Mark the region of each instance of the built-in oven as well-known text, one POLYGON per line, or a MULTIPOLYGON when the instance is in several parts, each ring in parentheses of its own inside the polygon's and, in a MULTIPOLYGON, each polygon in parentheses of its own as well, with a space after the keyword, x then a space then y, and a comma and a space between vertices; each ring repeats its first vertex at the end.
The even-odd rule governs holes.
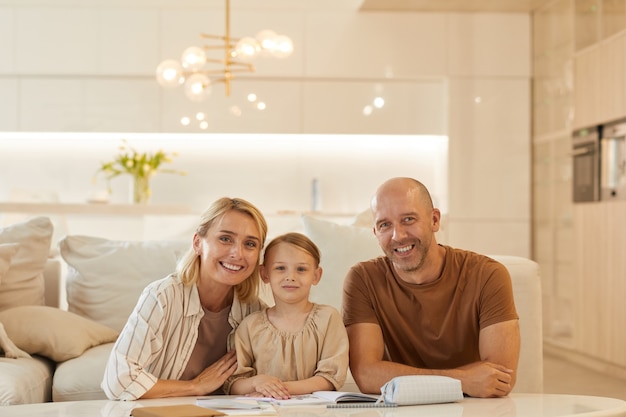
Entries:
POLYGON ((596 126, 574 131, 572 140, 573 148, 573 202, 583 202, 598 201, 600 198, 600 169, 599 165, 600 157, 599 151, 600 145, 600 127, 596 126))
POLYGON ((603 125, 601 131, 600 150, 601 154, 600 163, 600 196, 601 200, 620 200, 626 198, 626 120, 620 120, 603 125))

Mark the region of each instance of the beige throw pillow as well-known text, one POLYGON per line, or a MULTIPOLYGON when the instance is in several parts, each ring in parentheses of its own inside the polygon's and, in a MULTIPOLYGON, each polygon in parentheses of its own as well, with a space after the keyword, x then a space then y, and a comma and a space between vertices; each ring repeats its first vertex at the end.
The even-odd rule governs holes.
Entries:
POLYGON ((358 227, 340 224, 305 215, 302 218, 305 234, 319 247, 321 254, 321 265, 323 269, 323 274, 320 283, 311 289, 311 299, 316 302, 331 305, 341 311, 341 305, 343 290, 343 282, 347 273, 352 266, 358 262, 384 255, 371 228, 358 227))
POLYGON ((116 341, 118 332, 108 327, 64 310, 46 306, 21 306, 8 309, 0 312, 0 319, 10 339, 14 342, 16 346, 30 354, 35 354, 47 357, 57 362, 62 362, 78 356, 90 348, 101 344, 116 341))
POLYGON ((26 305, 44 305, 44 285, 43 272, 50 250, 53 228, 52 222, 46 217, 36 217, 25 221, 0 229, 0 244, 11 243, 19 243, 19 248, 12 258, 9 268, 0 281, 0 311, 12 307, 26 305))
POLYGON ((19 244, 0 244, 0 283, 2 282, 2 278, 7 272, 9 268, 11 259, 15 254, 19 248, 19 244))
POLYGON ((61 255, 68 265, 66 281, 68 310, 119 331, 123 328, 143 289, 152 281, 163 278, 175 271, 176 262, 191 245, 191 235, 188 241, 116 241, 95 237, 74 235, 63 238, 59 243, 61 255))

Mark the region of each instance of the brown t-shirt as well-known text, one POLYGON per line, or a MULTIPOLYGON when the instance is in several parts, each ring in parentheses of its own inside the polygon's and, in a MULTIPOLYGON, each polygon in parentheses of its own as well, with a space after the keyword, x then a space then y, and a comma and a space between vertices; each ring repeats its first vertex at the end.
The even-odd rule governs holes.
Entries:
POLYGON ((198 329, 198 337, 190 358, 180 379, 183 380, 191 380, 201 373, 204 369, 215 362, 228 352, 225 341, 232 330, 232 328, 228 321, 231 305, 226 308, 215 313, 203 308, 204 314, 200 322, 198 329))
POLYGON ((481 329, 496 323, 518 318, 513 299, 511 278, 504 265, 488 257, 471 252, 444 246, 446 253, 441 276, 434 282, 422 285, 406 283, 395 275, 388 257, 381 257, 356 264, 348 273, 344 283, 343 302, 343 319, 346 327, 356 323, 375 323, 381 327, 386 348, 385 359, 421 368, 438 369, 454 368, 479 360, 479 333, 481 329))

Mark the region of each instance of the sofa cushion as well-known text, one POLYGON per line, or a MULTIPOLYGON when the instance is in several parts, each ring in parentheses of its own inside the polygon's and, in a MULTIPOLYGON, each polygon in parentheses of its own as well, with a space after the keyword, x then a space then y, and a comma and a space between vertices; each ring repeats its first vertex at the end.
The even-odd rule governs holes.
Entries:
POLYGON ((372 231, 374 223, 373 216, 370 208, 363 211, 356 214, 352 220, 350 224, 357 227, 366 228, 372 231))
POLYGON ((76 401, 106 399, 107 398, 100 386, 104 374, 104 370, 114 343, 106 343, 87 350, 80 356, 62 363, 58 365, 53 378, 52 401, 76 401))
POLYGON ((62 362, 80 355, 88 348, 116 340, 118 332, 108 327, 64 310, 46 306, 19 306, 0 312, 0 320, 3 324, 7 334, 16 345, 16 346, 30 354, 37 354, 51 359, 57 362, 62 362))
POLYGON ((541 279, 539 265, 532 260, 520 257, 507 255, 488 255, 503 264, 510 273, 515 303, 519 318, 519 322, 521 342, 517 379, 514 392, 533 393, 541 393, 543 389, 543 338, 542 315, 542 296, 541 279))
POLYGON ((86 236, 67 236, 59 242, 61 255, 68 265, 68 270, 66 282, 68 310, 75 313, 120 331, 126 322, 143 289, 148 283, 166 276, 175 270, 176 262, 191 245, 191 241, 118 241, 86 236))
POLYGON ((7 272, 9 268, 11 260, 19 248, 19 243, 7 243, 5 244, 0 244, 0 283, 2 282, 2 278, 7 272))
POLYGON ((332 305, 340 311, 343 291, 343 281, 350 268, 358 262, 384 255, 371 228, 359 227, 344 225, 324 220, 307 215, 303 215, 304 233, 319 247, 321 254, 321 266, 324 270, 319 284, 311 289, 311 300, 317 302, 332 305))
POLYGON ((12 307, 26 305, 44 305, 44 288, 43 271, 49 254, 53 230, 52 222, 46 217, 35 217, 22 222, 0 229, 0 244, 13 243, 20 244, 17 252, 12 256, 8 270, 2 277, 0 281, 0 311, 12 307))
POLYGON ((52 377, 55 367, 54 362, 42 357, 34 356, 31 358, 23 358, 15 359, 0 357, 0 406, 4 406, 47 402, 51 400, 51 393, 52 377))

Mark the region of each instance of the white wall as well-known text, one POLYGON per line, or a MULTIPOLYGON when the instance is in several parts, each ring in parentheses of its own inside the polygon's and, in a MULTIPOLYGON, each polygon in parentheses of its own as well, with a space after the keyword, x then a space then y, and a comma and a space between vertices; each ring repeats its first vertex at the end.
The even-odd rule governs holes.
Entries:
MULTIPOLYGON (((268 26, 293 38, 296 52, 284 61, 257 61, 257 73, 235 80, 231 97, 223 96, 218 85, 210 101, 200 106, 186 100, 180 90, 161 90, 153 79, 154 69, 160 60, 176 56, 197 39, 199 32, 221 33, 224 26, 222 1, 162 1, 155 5, 139 0, 121 2, 57 0, 53 2, 28 0, 4 2, 0 9, 0 131, 127 132, 199 132, 198 126, 183 128, 178 122, 182 115, 193 116, 200 108, 208 114, 210 133, 289 133, 409 135, 449 135, 449 243, 482 252, 530 256, 530 16, 521 14, 390 13, 358 12, 358 1, 233 1, 231 30, 235 36, 246 35, 268 26), (247 108, 244 97, 252 90, 268 104, 262 114, 247 108), (386 107, 366 118, 361 111, 378 94, 385 95, 386 107), (233 116, 229 109, 234 105, 241 106, 242 116, 233 116)), ((361 176, 321 182, 333 199, 325 199, 326 205, 342 206, 342 190, 372 186, 361 176)), ((282 179, 280 188, 292 190, 300 186, 290 179, 332 174, 309 172, 294 176, 293 166, 282 179)), ((388 156, 383 166, 377 156, 367 161, 385 177, 396 156, 388 156)), ((271 159, 265 157, 246 161, 261 172, 271 159)), ((240 191, 250 196, 260 188, 256 182, 250 189, 240 191)), ((237 161, 237 154, 227 153, 218 157, 237 161)), ((291 209, 307 205, 300 200, 291 209)), ((67 177, 63 186, 76 183, 67 177)), ((384 146, 389 139, 379 139, 384 146)), ((345 154, 334 154, 340 160, 345 154)))
MULTIPOLYGON (((187 171, 187 176, 159 172, 152 180, 153 192, 151 204, 186 204, 199 213, 215 199, 224 195, 239 196, 258 202, 268 212, 314 210, 311 191, 313 178, 318 180, 320 200, 315 210, 333 213, 355 214, 368 208, 370 197, 381 182, 392 176, 411 176, 420 178, 431 188, 443 211, 447 213, 447 138, 434 136, 291 135, 209 134, 204 135, 96 134, 57 133, 52 141, 48 134, 26 133, 0 133, 0 201, 10 199, 10 189, 53 190, 63 203, 84 203, 94 192, 106 190, 105 176, 94 176, 100 163, 112 160, 124 137, 130 146, 140 151, 154 151, 161 149, 169 153, 178 152, 172 162, 161 167, 187 171)), ((130 176, 122 175, 111 180, 112 193, 110 203, 129 203, 130 176)))
MULTIPOLYGON (((93 177, 101 163, 111 161, 124 137, 129 145, 141 152, 162 149, 168 153, 178 152, 171 163, 162 167, 186 171, 187 175, 161 173, 152 178, 152 205, 187 205, 195 215, 191 220, 195 223, 198 215, 214 200, 223 196, 242 197, 254 203, 271 219, 274 226, 288 228, 299 222, 299 213, 315 211, 341 221, 347 221, 368 208, 371 196, 378 185, 390 176, 409 176, 419 178, 430 188, 443 213, 447 214, 447 138, 438 136, 294 135, 207 134, 87 134, 65 133, 48 134, 26 133, 0 133, 0 201, 20 199, 46 200, 55 199, 67 203, 85 203, 91 198, 106 191, 107 183, 102 175, 93 177), (319 198, 315 202, 312 194, 312 181, 316 179, 319 198), (29 175, 23 175, 26 167, 29 175)), ((65 233, 97 235, 112 238, 142 238, 133 230, 110 230, 110 225, 101 228, 98 223, 109 222, 107 216, 70 215, 63 215, 65 233)), ((125 204, 130 202, 131 176, 123 175, 111 180, 110 203, 125 204)), ((171 230, 149 232, 141 235, 166 237, 171 230)), ((186 227, 186 220, 168 216, 160 221, 174 220, 186 227)))

